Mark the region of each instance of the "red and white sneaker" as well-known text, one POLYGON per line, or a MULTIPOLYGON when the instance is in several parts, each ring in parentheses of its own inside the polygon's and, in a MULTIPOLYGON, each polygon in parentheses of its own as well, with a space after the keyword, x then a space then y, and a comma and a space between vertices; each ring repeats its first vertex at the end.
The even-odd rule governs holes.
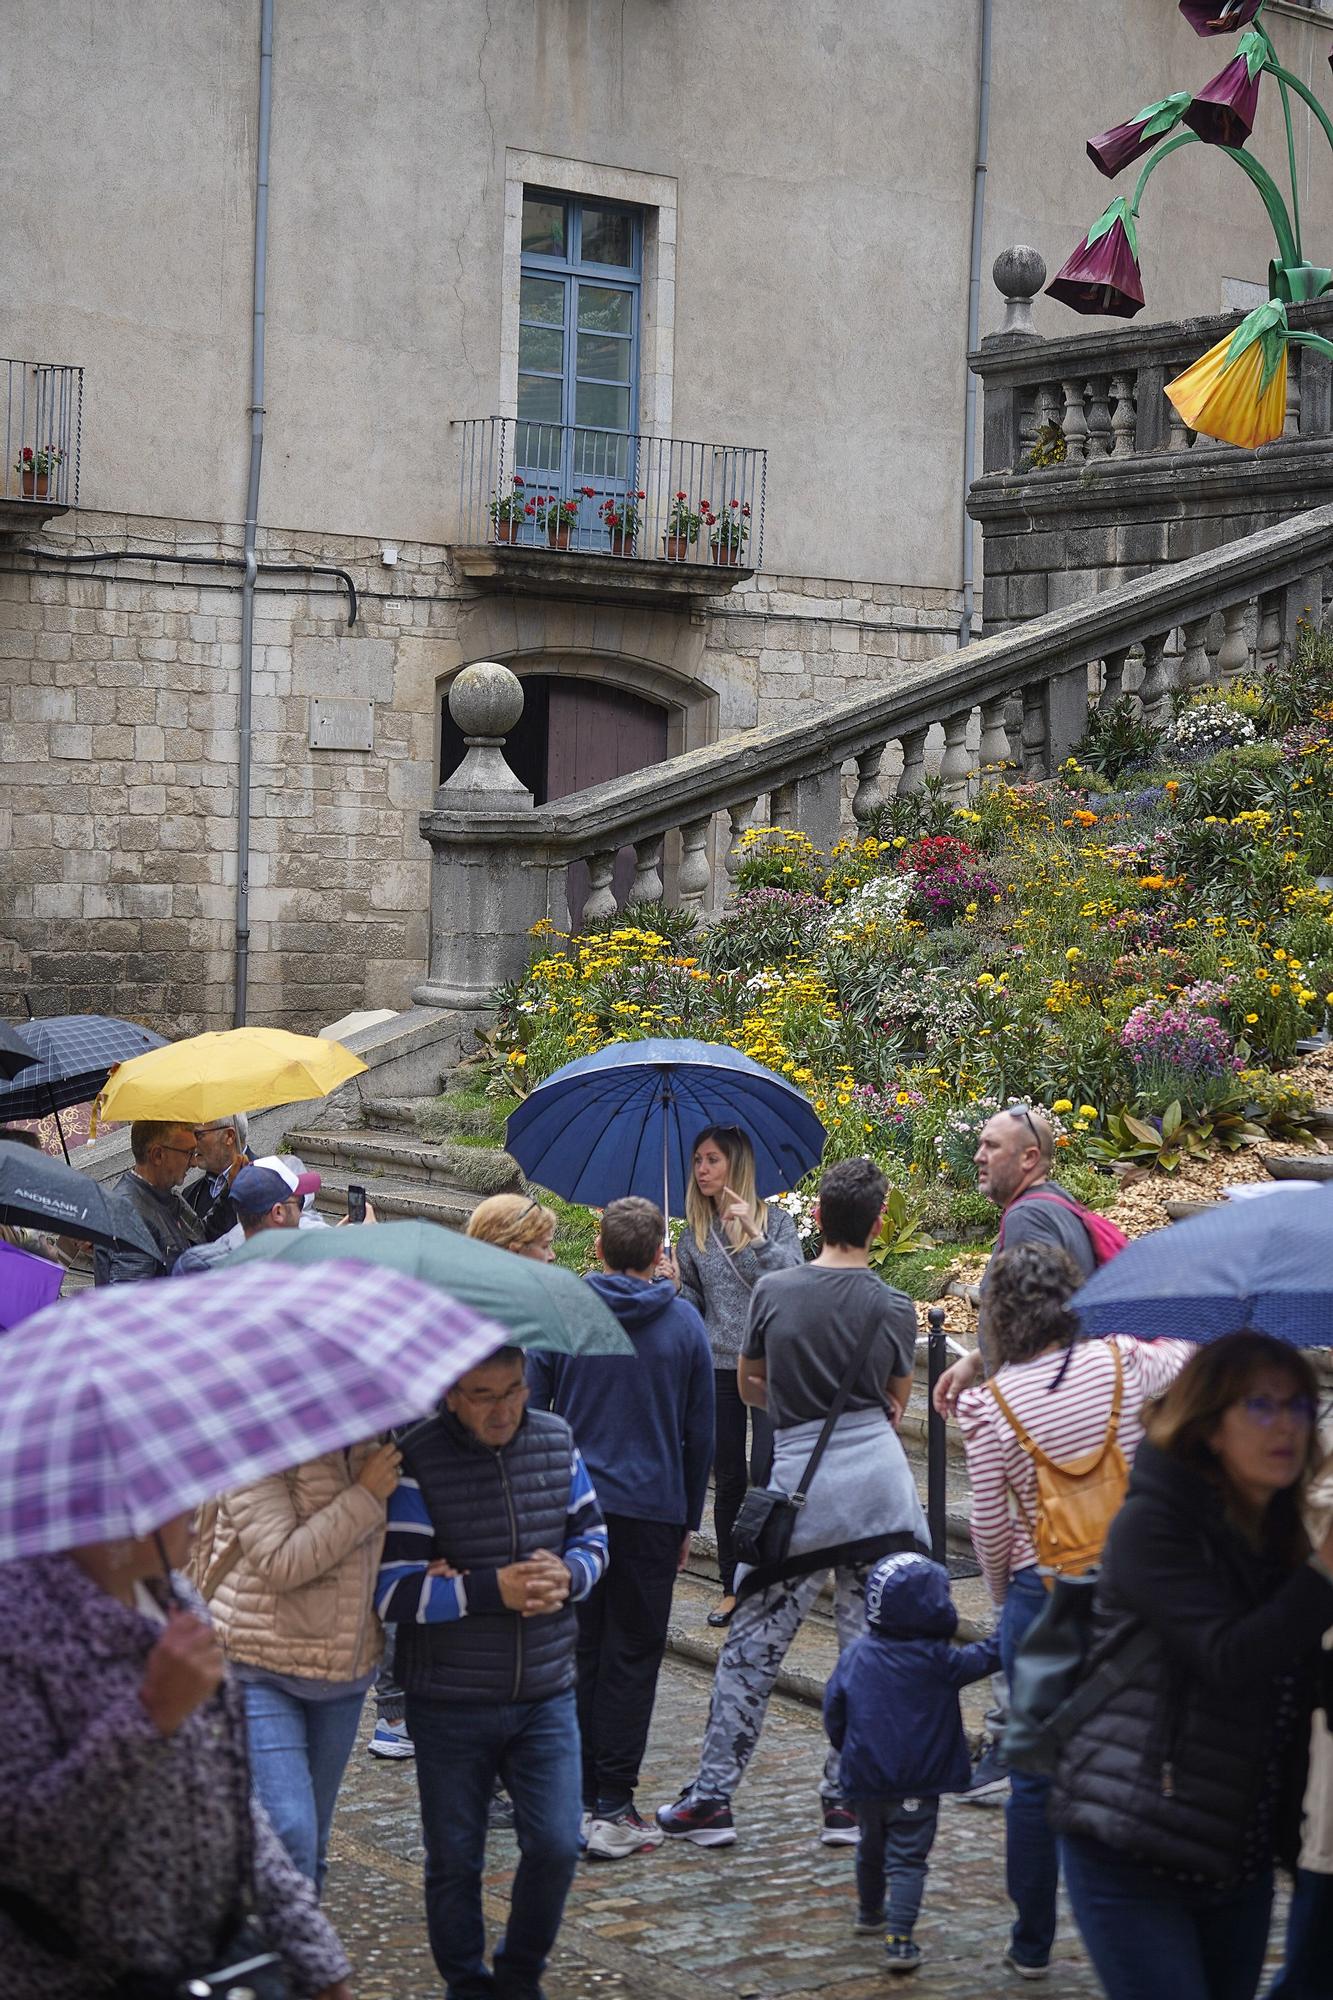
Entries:
POLYGON ((860 1830, 855 1814, 843 1801, 836 1799, 826 1799, 823 1806, 823 1828, 820 1835, 821 1844, 832 1846, 856 1846, 860 1840, 860 1830))
POLYGON ((655 1816, 658 1825, 668 1838, 684 1839, 702 1847, 720 1847, 734 1844, 736 1836, 730 1802, 724 1799, 693 1799, 687 1787, 674 1804, 658 1808, 655 1816))

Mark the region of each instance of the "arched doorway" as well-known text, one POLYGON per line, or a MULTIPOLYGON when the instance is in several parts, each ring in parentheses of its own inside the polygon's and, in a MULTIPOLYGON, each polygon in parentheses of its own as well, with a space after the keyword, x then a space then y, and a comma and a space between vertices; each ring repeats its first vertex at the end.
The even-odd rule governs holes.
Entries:
MULTIPOLYGON (((505 760, 539 805, 661 762, 668 755, 669 708, 637 692, 578 676, 536 672, 523 674, 524 713, 505 743, 505 760)), ((442 715, 440 777, 441 783, 462 763, 463 739, 449 712, 446 699, 442 715)), ((578 923, 588 890, 587 868, 581 863, 570 868, 568 883, 571 922, 578 923)), ((634 850, 626 846, 617 857, 615 888, 619 901, 626 900, 634 876, 634 850)))

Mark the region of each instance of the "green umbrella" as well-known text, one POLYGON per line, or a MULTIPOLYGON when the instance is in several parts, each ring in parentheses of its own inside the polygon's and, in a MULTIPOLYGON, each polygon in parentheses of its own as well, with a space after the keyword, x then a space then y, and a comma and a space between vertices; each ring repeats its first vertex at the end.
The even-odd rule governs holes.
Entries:
POLYGON ((213 1267, 218 1271, 266 1258, 289 1264, 312 1264, 339 1259, 384 1266, 436 1287, 506 1327, 517 1346, 573 1354, 630 1354, 635 1349, 613 1315, 589 1286, 561 1267, 541 1264, 425 1220, 409 1220, 358 1227, 264 1230, 213 1267))

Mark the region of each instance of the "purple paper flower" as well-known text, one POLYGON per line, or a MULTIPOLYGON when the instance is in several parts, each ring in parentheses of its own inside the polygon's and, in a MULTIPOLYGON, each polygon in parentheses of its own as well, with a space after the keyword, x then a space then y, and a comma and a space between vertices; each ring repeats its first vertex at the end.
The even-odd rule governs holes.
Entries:
POLYGON ((1204 37, 1236 32, 1249 26, 1258 13, 1263 0, 1179 0, 1179 10, 1189 24, 1199 36, 1204 37))
POLYGON ((1190 101, 1189 93, 1181 91, 1143 109, 1132 119, 1116 125, 1087 142, 1088 155, 1103 174, 1112 179, 1126 166, 1149 150, 1179 123, 1190 101))
POLYGON ((1046 288, 1048 294, 1081 313, 1131 318, 1145 305, 1133 219, 1126 201, 1119 197, 1111 203, 1046 288))
POLYGON ((1232 61, 1215 77, 1197 91, 1182 120, 1202 139, 1208 143, 1236 148, 1242 147, 1252 131, 1257 112, 1260 83, 1266 56, 1266 46, 1259 34, 1247 34, 1242 40, 1232 61))

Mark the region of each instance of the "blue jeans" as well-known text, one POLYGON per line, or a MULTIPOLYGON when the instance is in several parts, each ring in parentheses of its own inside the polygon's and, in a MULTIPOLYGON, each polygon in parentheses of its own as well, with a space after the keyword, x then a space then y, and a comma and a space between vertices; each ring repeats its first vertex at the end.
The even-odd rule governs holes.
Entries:
POLYGON ((928 1858, 937 1832, 939 1797, 929 1796, 910 1798, 882 1797, 855 1800, 854 1805, 861 1836, 856 1859, 856 1874, 860 1912, 871 1916, 885 1905, 886 1877, 888 1893, 885 1929, 898 1937, 910 1936, 918 1917, 927 1873, 928 1858))
POLYGON ((1300 1868, 1296 1871, 1289 1913, 1283 1969, 1269 1991, 1268 2000, 1333 2000, 1333 1876, 1300 1868))
POLYGON ((1223 1890, 1214 1884, 1195 1885, 1164 1878, 1096 1841, 1068 1835, 1060 1841, 1066 1884, 1078 1925, 1107 2000, 1253 2000, 1262 1973, 1273 1894, 1272 1870, 1255 1882, 1223 1890))
POLYGON ((510 2000, 537 2000, 540 1977, 556 1937, 580 1853, 581 1763, 575 1695, 573 1691, 538 1702, 509 1705, 455 1704, 407 1696, 406 1719, 415 1750, 426 1856, 425 1879, 427 1925, 433 1955, 450 2000, 477 2000, 492 1993, 510 2000), (512 1799, 520 1855, 505 1934, 494 1953, 494 1976, 486 1967, 481 1891, 489 1802, 498 1776, 512 1799))
MULTIPOLYGON (((1010 1950, 1017 1963, 1034 1967, 1047 1964, 1055 1934, 1059 1864, 1056 1838, 1048 1819, 1049 1780, 1011 1769, 1009 1798, 1006 1803, 1006 1887, 1017 1913, 1011 1934, 1010 1950)), ((1029 1566, 1011 1577, 1001 1613, 998 1634, 1003 1672, 1010 1679, 1019 1642, 1049 1597, 1037 1568, 1029 1566)))
POLYGON ((364 1697, 362 1692, 326 1700, 305 1700, 270 1685, 251 1682, 244 1686, 253 1787, 295 1865, 322 1890, 326 1872, 326 1852, 339 1787, 356 1738, 364 1697))

